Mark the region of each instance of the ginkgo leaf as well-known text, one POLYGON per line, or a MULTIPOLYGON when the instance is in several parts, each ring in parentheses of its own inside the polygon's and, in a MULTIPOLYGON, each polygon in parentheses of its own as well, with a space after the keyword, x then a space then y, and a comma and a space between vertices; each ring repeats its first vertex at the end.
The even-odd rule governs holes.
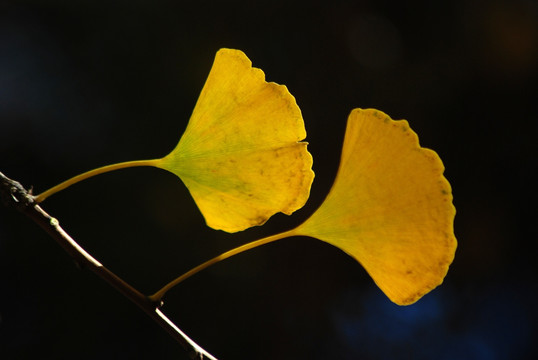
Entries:
POLYGON ((265 223, 269 217, 278 212, 289 214, 302 207, 308 198, 314 175, 312 169, 312 157, 307 150, 307 142, 301 142, 306 136, 304 121, 294 98, 285 86, 265 81, 264 71, 251 67, 251 61, 239 50, 221 49, 216 55, 212 68, 184 133, 175 149, 168 155, 154 164, 177 175, 186 185, 204 217, 208 226, 230 232, 234 232, 265 223))
POLYGON ((440 159, 434 151, 420 147, 417 136, 405 120, 394 121, 381 111, 354 109, 349 116, 340 165, 333 187, 319 209, 304 223, 294 230, 293 234, 310 236, 327 242, 343 250, 360 262, 384 293, 394 302, 402 305, 411 304, 442 282, 454 257, 457 244, 453 231, 454 207, 452 203, 451 187, 443 175, 444 168, 440 159))
POLYGON ((157 159, 129 161, 105 166, 88 171, 67 180, 35 196, 34 200, 39 203, 54 194, 76 183, 103 173, 136 166, 155 166, 176 174, 186 185, 210 227, 232 232, 263 224, 269 217, 278 212, 290 214, 303 206, 308 198, 314 175, 312 168, 312 157, 307 150, 307 143, 302 141, 306 136, 303 118, 294 98, 285 86, 265 81, 264 71, 251 67, 251 61, 239 50, 221 49, 216 55, 212 68, 184 133, 174 150, 163 158, 157 159))

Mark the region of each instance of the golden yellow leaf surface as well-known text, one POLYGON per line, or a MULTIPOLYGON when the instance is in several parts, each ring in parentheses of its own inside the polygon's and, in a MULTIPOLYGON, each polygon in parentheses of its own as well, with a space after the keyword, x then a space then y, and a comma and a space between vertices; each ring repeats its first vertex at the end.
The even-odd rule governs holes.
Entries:
POLYGON ((439 157, 434 151, 420 147, 416 133, 412 131, 406 120, 394 121, 381 111, 354 109, 349 116, 340 164, 335 183, 322 205, 308 220, 296 229, 296 233, 320 239, 340 248, 360 262, 383 292, 394 302, 401 305, 411 304, 442 282, 454 257, 457 244, 453 230, 455 211, 452 201, 451 187, 443 175, 444 167, 439 157))
POLYGON ((312 157, 307 150, 307 143, 301 142, 306 136, 303 118, 294 98, 285 86, 265 81, 264 71, 252 67, 250 60, 240 50, 222 49, 217 52, 212 68, 195 107, 186 130, 175 149, 155 165, 178 175, 188 188, 204 217, 208 226, 230 232, 236 232, 265 222, 269 217, 278 212, 289 214, 302 207, 308 198, 314 175, 312 169, 312 157))

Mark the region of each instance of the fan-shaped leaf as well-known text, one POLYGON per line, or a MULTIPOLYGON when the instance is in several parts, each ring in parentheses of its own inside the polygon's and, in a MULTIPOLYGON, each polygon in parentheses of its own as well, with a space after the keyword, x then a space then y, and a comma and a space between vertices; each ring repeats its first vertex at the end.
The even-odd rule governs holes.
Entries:
POLYGON ((285 86, 266 82, 262 70, 251 67, 251 61, 239 50, 221 49, 217 54, 212 68, 194 110, 186 130, 175 149, 155 165, 178 175, 188 188, 210 227, 231 232, 239 231, 255 225, 260 225, 277 212, 289 214, 302 207, 308 198, 314 175, 312 171, 312 158, 307 149, 307 143, 301 142, 306 136, 302 115, 294 99, 285 86))
POLYGON ((420 147, 417 136, 405 120, 394 121, 381 111, 354 109, 349 116, 339 170, 331 191, 318 210, 304 223, 296 229, 295 233, 317 238, 340 248, 360 262, 378 285, 393 302, 404 305, 412 303, 442 282, 454 257, 456 242, 453 231, 454 208, 452 204, 451 186, 443 176, 444 167, 440 159, 434 151, 420 147))

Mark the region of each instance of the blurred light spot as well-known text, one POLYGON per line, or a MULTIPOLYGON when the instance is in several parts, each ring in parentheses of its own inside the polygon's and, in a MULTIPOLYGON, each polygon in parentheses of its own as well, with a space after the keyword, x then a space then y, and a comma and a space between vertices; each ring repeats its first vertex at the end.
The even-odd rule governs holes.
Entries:
POLYGON ((362 294, 360 289, 351 289, 343 294, 332 310, 332 320, 341 352, 349 358, 396 359, 470 359, 483 360, 536 358, 533 346, 533 336, 537 312, 533 302, 536 297, 537 287, 502 282, 491 286, 476 286, 471 293, 454 292, 445 285, 429 294, 411 306, 402 307, 392 304, 377 288, 362 294))
POLYGON ((336 330, 343 342, 344 348, 358 356, 370 356, 380 359, 392 359, 401 351, 406 350, 411 358, 429 358, 436 349, 430 338, 443 338, 443 329, 441 325, 445 315, 445 310, 435 293, 427 295, 418 302, 412 305, 403 307, 393 304, 376 288, 366 294, 362 294, 352 291, 344 295, 334 312, 333 319, 336 330), (418 341, 422 342, 420 346, 416 346, 418 341))
POLYGON ((478 14, 470 17, 471 26, 476 32, 476 41, 472 46, 478 49, 480 65, 483 70, 487 71, 488 75, 497 79, 500 77, 517 79, 529 76, 531 72, 536 70, 536 63, 538 59, 538 12, 531 6, 525 6, 525 2, 499 2, 483 3, 479 9, 473 9, 478 14))

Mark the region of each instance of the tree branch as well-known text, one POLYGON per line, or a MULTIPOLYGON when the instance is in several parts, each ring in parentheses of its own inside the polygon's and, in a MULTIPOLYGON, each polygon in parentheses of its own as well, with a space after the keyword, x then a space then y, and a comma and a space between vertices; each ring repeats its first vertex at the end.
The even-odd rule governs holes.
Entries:
POLYGON ((42 228, 82 267, 87 268, 96 274, 137 305, 151 318, 171 335, 177 341, 182 345, 192 359, 201 360, 207 359, 216 360, 213 356, 198 345, 185 334, 168 318, 160 310, 161 302, 156 303, 127 283, 100 263, 89 254, 72 238, 60 227, 58 220, 47 213, 35 202, 33 195, 29 192, 18 182, 10 179, 0 172, 0 198, 7 207, 11 207, 26 215, 42 228))

